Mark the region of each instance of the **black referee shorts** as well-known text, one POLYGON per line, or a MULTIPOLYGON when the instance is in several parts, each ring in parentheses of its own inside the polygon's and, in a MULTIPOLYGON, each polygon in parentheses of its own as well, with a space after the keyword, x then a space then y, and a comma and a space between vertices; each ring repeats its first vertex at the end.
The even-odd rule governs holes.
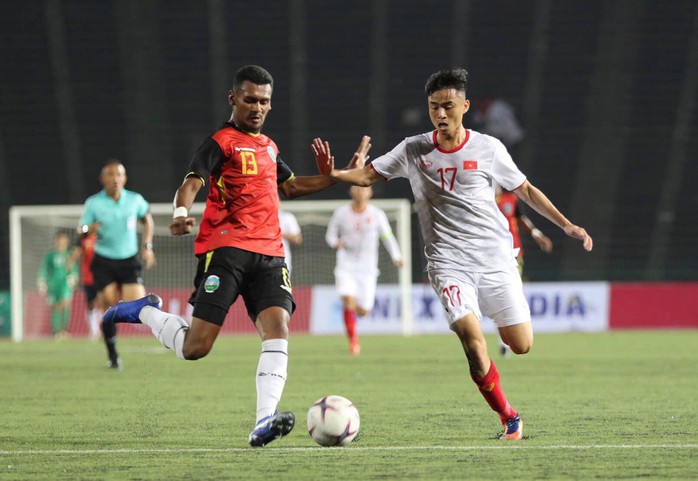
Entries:
POLYGON ((238 297, 242 296, 249 316, 254 324, 259 313, 270 307, 280 307, 292 314, 296 306, 293 298, 289 273, 283 257, 268 256, 232 247, 221 247, 199 257, 196 276, 194 282, 195 290, 189 301, 194 307, 192 316, 222 326, 230 307, 238 297))
POLYGON ((140 262, 136 256, 125 259, 112 259, 100 256, 95 254, 90 265, 94 280, 93 284, 97 291, 101 291, 107 286, 112 283, 125 284, 144 284, 141 275, 141 266, 140 262))

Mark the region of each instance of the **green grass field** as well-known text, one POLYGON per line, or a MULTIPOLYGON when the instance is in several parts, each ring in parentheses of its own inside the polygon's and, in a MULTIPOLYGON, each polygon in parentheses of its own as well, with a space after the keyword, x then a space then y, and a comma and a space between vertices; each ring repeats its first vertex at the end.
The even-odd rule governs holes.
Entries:
POLYGON ((348 357, 343 337, 292 337, 289 377, 280 409, 295 411, 298 421, 294 432, 264 449, 249 448, 245 441, 254 421, 255 397, 254 375, 260 347, 257 337, 220 338, 209 357, 196 362, 181 361, 151 338, 119 340, 125 368, 121 373, 107 369, 103 345, 82 340, 13 343, 0 341, 0 480, 222 480, 227 479, 334 480, 579 479, 698 479, 698 331, 658 332, 538 335, 534 349, 529 355, 500 360, 495 357, 507 396, 524 420, 525 440, 507 443, 495 439, 501 427, 471 381, 456 336, 364 337, 361 357, 348 357), (340 394, 354 401, 361 414, 361 435, 346 448, 322 448, 314 444, 304 429, 307 408, 324 394, 340 394))

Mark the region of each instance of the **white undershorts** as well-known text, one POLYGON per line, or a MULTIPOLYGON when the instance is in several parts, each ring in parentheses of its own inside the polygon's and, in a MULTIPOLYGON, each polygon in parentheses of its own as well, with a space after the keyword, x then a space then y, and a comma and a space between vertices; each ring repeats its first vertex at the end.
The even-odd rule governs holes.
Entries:
POLYGON ((521 277, 516 267, 512 266, 508 271, 482 272, 467 272, 450 269, 431 269, 428 273, 431 284, 441 302, 446 314, 449 325, 471 313, 481 320, 483 313, 492 319, 498 328, 529 322, 531 319, 529 306, 524 295, 521 277))
POLYGON ((367 311, 371 311, 374 305, 376 292, 377 276, 373 274, 358 273, 358 272, 336 268, 334 272, 335 276, 335 284, 337 291, 340 296, 350 296, 355 298, 358 306, 367 311))

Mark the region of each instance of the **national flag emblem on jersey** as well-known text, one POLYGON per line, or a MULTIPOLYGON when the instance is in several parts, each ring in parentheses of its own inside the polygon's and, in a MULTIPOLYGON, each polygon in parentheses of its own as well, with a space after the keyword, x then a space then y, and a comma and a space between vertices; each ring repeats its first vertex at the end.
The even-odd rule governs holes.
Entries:
POLYGON ((274 150, 271 146, 267 146, 267 151, 271 159, 275 164, 276 162, 276 155, 274 150))
POLYGON ((477 170, 478 166, 477 165, 477 161, 473 160, 464 160, 463 163, 463 169, 466 170, 477 170))

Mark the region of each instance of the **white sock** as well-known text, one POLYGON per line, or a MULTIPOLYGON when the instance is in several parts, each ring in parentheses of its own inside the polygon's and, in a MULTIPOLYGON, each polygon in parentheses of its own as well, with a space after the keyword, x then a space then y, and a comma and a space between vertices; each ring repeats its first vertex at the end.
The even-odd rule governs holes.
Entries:
POLYGON ((99 337, 100 333, 99 325, 103 314, 100 309, 95 307, 88 312, 88 324, 90 335, 90 337, 94 339, 99 337))
POLYGON ((181 359, 185 359, 182 351, 184 339, 189 328, 189 326, 185 320, 178 316, 164 312, 152 306, 145 306, 140 310, 139 318, 142 323, 150 327, 153 334, 163 346, 174 351, 177 357, 181 359))
POLYGON ((260 356, 256 374, 257 404, 256 421, 273 414, 276 410, 277 406, 280 401, 287 377, 288 353, 288 340, 284 339, 270 339, 262 342, 262 351, 260 356))

